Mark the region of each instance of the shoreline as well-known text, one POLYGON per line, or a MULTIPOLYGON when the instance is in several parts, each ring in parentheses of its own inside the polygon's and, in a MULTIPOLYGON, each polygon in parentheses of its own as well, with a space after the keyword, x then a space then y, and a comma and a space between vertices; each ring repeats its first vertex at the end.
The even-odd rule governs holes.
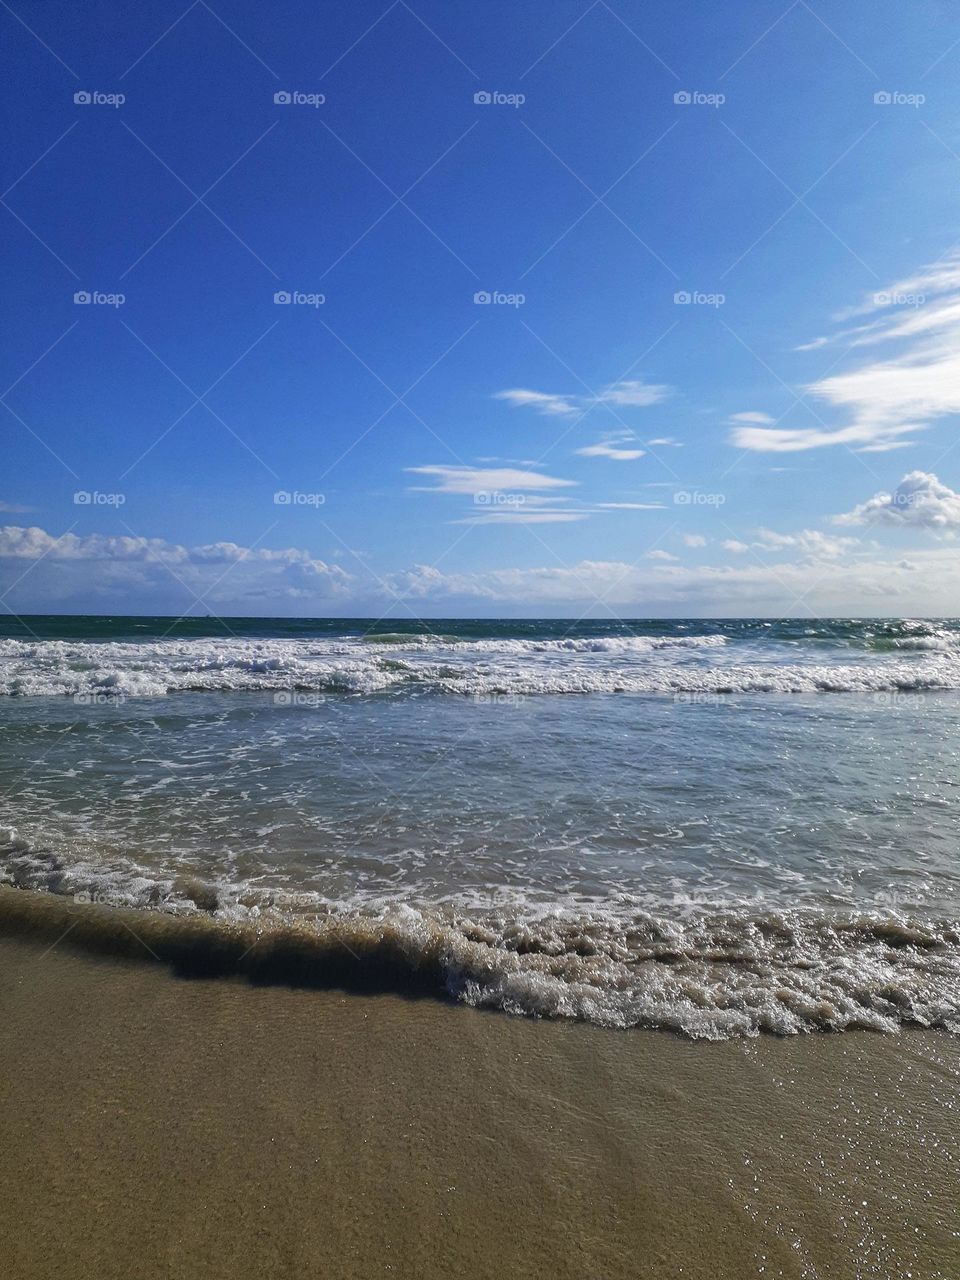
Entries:
POLYGON ((426 1276, 692 1277, 715 1280, 753 1275, 796 1277, 953 1277, 960 1259, 956 1122, 960 1099, 960 1038, 908 1029, 890 1037, 865 1032, 699 1043, 668 1035, 512 1017, 431 999, 174 976, 164 965, 77 951, 64 940, 1 934, 0 943, 0 1272, 27 1280, 63 1272, 73 1277, 426 1276))

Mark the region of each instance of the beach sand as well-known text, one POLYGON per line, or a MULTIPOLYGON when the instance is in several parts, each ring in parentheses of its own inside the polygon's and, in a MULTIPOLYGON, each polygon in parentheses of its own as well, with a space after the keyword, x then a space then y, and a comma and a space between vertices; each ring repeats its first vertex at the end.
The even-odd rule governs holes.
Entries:
POLYGON ((88 907, 40 905, 44 928, 0 930, 0 1273, 7 1280, 41 1277, 413 1277, 750 1277, 956 1277, 960 1272, 960 1041, 945 1034, 915 1030, 888 1037, 861 1032, 703 1044, 656 1032, 617 1031, 482 1012, 437 1000, 251 983, 245 978, 182 978, 150 957, 99 955, 54 938, 88 907))

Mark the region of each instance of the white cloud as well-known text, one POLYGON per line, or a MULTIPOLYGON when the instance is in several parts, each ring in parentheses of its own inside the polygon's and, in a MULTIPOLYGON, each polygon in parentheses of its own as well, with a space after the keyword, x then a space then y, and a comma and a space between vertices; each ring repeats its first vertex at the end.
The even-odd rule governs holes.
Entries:
POLYGON ((479 509, 475 514, 450 522, 454 524, 467 525, 522 524, 569 523, 584 520, 591 513, 587 510, 570 510, 542 509, 526 510, 522 505, 491 509, 479 509))
POLYGON ((842 525, 866 525, 921 528, 937 531, 960 529, 960 495, 941 482, 935 474, 918 471, 913 471, 905 475, 892 493, 882 492, 847 513, 834 517, 834 523, 842 525))
POLYGON ((870 360, 844 372, 831 374, 805 387, 805 393, 848 415, 847 425, 784 429, 747 425, 735 426, 730 442, 741 448, 761 451, 786 452, 836 445, 877 450, 950 414, 960 413, 960 254, 954 254, 906 279, 900 280, 847 313, 869 318, 866 324, 835 334, 833 341, 844 341, 859 349, 895 343, 899 347, 893 354, 870 360))
POLYGON ((732 423, 768 425, 774 424, 775 420, 771 415, 762 412, 747 411, 731 414, 729 420, 732 423))
POLYGON ((567 614, 571 608, 608 617, 611 607, 628 616, 641 607, 650 615, 785 616, 863 613, 869 615, 950 613, 960 592, 960 558, 942 549, 913 556, 908 565, 900 559, 825 559, 710 565, 687 565, 664 562, 640 566, 614 561, 581 561, 572 565, 505 569, 449 574, 422 567, 390 579, 397 590, 405 590, 443 611, 454 600, 485 611, 537 608, 567 614))
POLYGON ((645 442, 650 447, 672 447, 679 448, 684 447, 682 443, 671 437, 658 437, 645 442))
POLYGON ((471 495, 486 492, 520 492, 559 488, 575 485, 575 481, 554 477, 537 472, 518 468, 480 468, 463 465, 453 466, 429 465, 405 468, 410 473, 435 478, 437 483, 430 487, 422 487, 419 491, 471 495))
POLYGON ((662 401, 671 393, 671 388, 665 385, 644 383, 638 380, 625 380, 609 385, 595 395, 546 393, 524 388, 514 388, 495 393, 494 398, 506 401, 515 407, 530 407, 547 416, 567 416, 577 413, 584 413, 592 407, 605 404, 620 407, 647 407, 662 401))
POLYGON ((817 558, 834 558, 842 555, 849 549, 858 544, 858 539, 846 537, 831 537, 819 531, 806 529, 794 534, 781 534, 762 528, 758 532, 758 540, 754 545, 765 550, 796 549, 806 556, 817 558))
POLYGON ((645 407, 661 402, 670 394, 670 388, 664 385, 646 384, 636 380, 613 383, 602 391, 596 399, 601 403, 609 403, 621 406, 645 407))
POLYGON ((579 455, 589 457, 602 457, 617 461, 635 460, 645 456, 645 450, 637 449, 623 448, 611 442, 599 442, 592 445, 583 447, 574 451, 579 455))
POLYGON ((0 513, 15 514, 21 514, 30 512, 36 510, 36 508, 24 505, 21 505, 4 501, 0 501, 0 513))
POLYGON ((725 539, 721 544, 724 549, 735 554, 742 554, 748 552, 750 548, 748 544, 736 539, 725 539))
POLYGON ((38 527, 0 527, 0 561, 33 561, 36 565, 28 575, 10 565, 2 577, 16 587, 20 579, 32 591, 37 583, 41 600, 55 586, 61 597, 72 595, 111 596, 124 600, 135 592, 149 597, 161 590, 179 595, 186 591, 184 602, 189 605, 199 596, 213 608, 221 601, 324 599, 343 596, 353 580, 349 574, 299 548, 249 548, 227 541, 189 547, 158 538, 96 534, 56 536, 38 527))
POLYGON ((646 558, 659 561, 668 562, 676 562, 678 557, 664 550, 657 549, 648 552, 646 558))
POLYGON ((707 540, 705 536, 694 534, 683 535, 683 541, 688 548, 701 548, 707 546, 707 540))
POLYGON ((542 414, 549 416, 559 416, 572 414, 578 412, 574 398, 518 388, 506 390, 495 394, 494 398, 504 400, 516 407, 532 407, 542 414))

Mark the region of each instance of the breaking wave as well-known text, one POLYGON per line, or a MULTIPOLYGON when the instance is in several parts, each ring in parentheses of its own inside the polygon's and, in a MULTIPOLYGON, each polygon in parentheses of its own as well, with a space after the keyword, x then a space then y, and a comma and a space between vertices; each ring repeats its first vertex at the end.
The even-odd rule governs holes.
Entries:
POLYGON ((125 642, 0 640, 0 695, 72 697, 79 699, 156 697, 186 691, 342 694, 378 694, 409 689, 467 696, 614 693, 721 694, 924 691, 960 688, 960 652, 951 636, 897 636, 882 655, 874 652, 858 661, 823 661, 821 651, 803 654, 786 646, 734 646, 725 635, 575 637, 551 639, 464 639, 393 635, 335 639, 177 639, 125 642))
POLYGON ((640 908, 624 895, 587 905, 534 903, 517 896, 469 910, 458 905, 383 904, 380 908, 327 901, 315 894, 268 893, 250 885, 213 884, 176 877, 162 881, 129 865, 99 869, 32 848, 8 832, 0 880, 0 930, 56 941, 95 952, 164 963, 183 976, 239 976, 253 982, 427 995, 519 1015, 580 1020, 610 1028, 655 1028, 707 1040, 856 1028, 892 1032, 907 1024, 960 1032, 960 927, 955 920, 880 913, 762 910, 745 903, 716 909, 640 908))

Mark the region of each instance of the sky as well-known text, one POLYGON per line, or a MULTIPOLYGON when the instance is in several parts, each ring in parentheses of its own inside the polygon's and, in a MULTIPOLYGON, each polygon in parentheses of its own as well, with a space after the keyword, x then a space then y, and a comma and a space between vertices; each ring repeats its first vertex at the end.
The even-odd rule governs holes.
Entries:
POLYGON ((355 0, 75 5, 1 2, 4 270, 0 356, 0 603, 7 612, 342 616, 764 616, 960 614, 960 12, 948 1, 706 0, 355 0))

